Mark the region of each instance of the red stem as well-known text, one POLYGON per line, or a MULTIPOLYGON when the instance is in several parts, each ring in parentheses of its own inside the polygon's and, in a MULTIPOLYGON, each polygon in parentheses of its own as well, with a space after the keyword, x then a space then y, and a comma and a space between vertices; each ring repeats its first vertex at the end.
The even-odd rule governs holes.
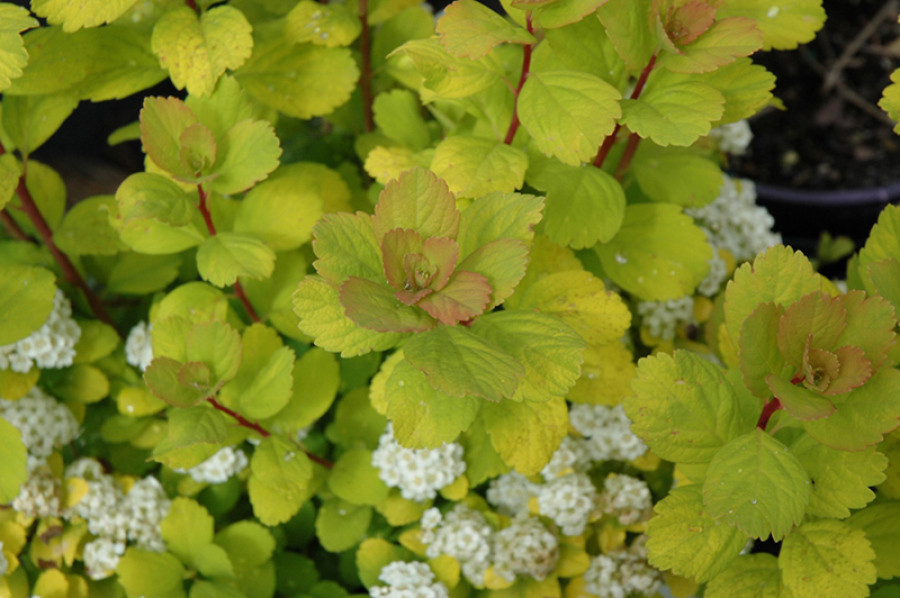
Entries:
POLYGON ((361 21, 360 46, 361 59, 360 90, 363 106, 363 122, 365 131, 370 132, 374 130, 373 100, 372 85, 371 54, 370 31, 368 20, 368 0, 359 0, 359 17, 361 21))
MULTIPOLYGON (((206 224, 208 231, 211 236, 215 236, 217 232, 207 205, 207 196, 202 186, 198 183, 197 187, 199 198, 199 203, 198 208, 206 224)), ((234 284, 234 290, 237 297, 241 302, 252 322, 260 322, 261 319, 253 307, 241 285, 237 279, 234 284)))
POLYGON ((624 150, 616 169, 615 176, 616 179, 621 182, 627 170, 641 140, 641 137, 633 131, 629 136, 624 150))
POLYGON ((196 13, 199 15, 201 12, 195 0, 185 0, 185 4, 190 8, 196 13))
MULTIPOLYGON (((617 124, 611 134, 605 139, 598 152, 592 164, 598 168, 602 167, 612 147, 615 143, 617 135, 621 129, 621 124, 617 124)), ((643 90, 649 76, 655 66, 657 57, 654 53, 642 71, 630 95, 630 99, 638 99, 643 90)))
MULTIPOLYGON (((259 424, 251 421, 247 419, 240 414, 219 403, 214 397, 206 399, 214 408, 228 415, 237 421, 239 425, 252 430, 264 438, 269 438, 272 434, 259 424)), ((328 460, 311 453, 307 450, 303 449, 309 459, 329 469, 333 467, 333 463, 328 460)))
MULTIPOLYGON (((520 124, 517 111, 519 96, 530 71, 530 66, 533 49, 535 44, 525 44, 523 52, 523 58, 520 78, 517 87, 514 92, 514 104, 513 113, 509 127, 504 140, 504 144, 511 145, 520 124)), ((532 14, 529 10, 526 14, 526 27, 529 33, 534 34, 534 29, 532 19, 532 14)))
POLYGON ((770 401, 765 404, 758 420, 756 427, 760 429, 765 430, 771 416, 778 410, 782 408, 782 405, 777 397, 773 397, 770 401))
POLYGON ((114 328, 113 322, 102 302, 92 291, 67 255, 58 248, 53 240, 53 233, 37 206, 26 184, 26 175, 27 161, 23 166, 23 172, 19 179, 16 191, 20 201, 22 211, 26 214, 34 226, 43 243, 47 246, 61 270, 66 281, 82 291, 94 315, 100 320, 114 328))

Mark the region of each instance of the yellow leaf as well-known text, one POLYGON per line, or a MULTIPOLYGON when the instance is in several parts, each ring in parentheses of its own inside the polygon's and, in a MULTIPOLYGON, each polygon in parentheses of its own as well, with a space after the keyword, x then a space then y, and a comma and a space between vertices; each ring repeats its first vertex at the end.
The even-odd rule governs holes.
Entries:
POLYGON ((90 489, 88 482, 83 479, 75 477, 68 477, 63 481, 64 499, 63 504, 65 508, 71 508, 78 504, 84 497, 90 489))
POLYGON ((447 555, 441 555, 436 558, 428 560, 428 564, 434 573, 436 578, 441 582, 449 589, 456 587, 459 582, 460 576, 460 564, 456 559, 447 555))
POLYGON ((459 476, 450 484, 440 489, 440 494, 446 499, 454 501, 458 501, 465 497, 469 489, 468 479, 464 474, 459 476))
POLYGON ((581 377, 569 391, 568 397, 570 401, 580 403, 599 404, 613 406, 617 404, 631 392, 630 384, 635 372, 632 354, 621 342, 617 341, 604 345, 589 345, 585 351, 581 377))
POLYGON ((190 95, 207 96, 212 92, 219 77, 228 69, 237 69, 250 57, 253 47, 252 28, 241 11, 229 6, 217 6, 199 16, 188 7, 182 6, 165 14, 156 24, 151 40, 152 51, 159 57, 161 65, 169 71, 172 82, 180 89, 186 88, 190 95))
POLYGON ((430 506, 428 503, 422 504, 403 498, 395 488, 384 501, 376 506, 376 510, 386 519, 389 524, 396 527, 408 524, 419 520, 426 509, 430 506))
POLYGON ((66 598, 69 590, 69 582, 64 573, 58 569, 47 569, 42 572, 38 578, 32 590, 32 595, 44 598, 66 598))
POLYGON ((28 372, 23 374, 9 370, 0 370, 0 396, 7 400, 16 400, 25 396, 28 392, 36 383, 40 375, 41 370, 33 366, 28 372))

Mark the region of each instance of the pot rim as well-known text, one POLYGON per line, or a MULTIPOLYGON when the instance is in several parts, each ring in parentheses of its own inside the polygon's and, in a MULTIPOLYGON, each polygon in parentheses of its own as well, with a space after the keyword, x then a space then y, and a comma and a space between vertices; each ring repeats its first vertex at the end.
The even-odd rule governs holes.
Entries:
POLYGON ((885 205, 894 201, 900 200, 900 181, 885 186, 862 189, 834 190, 808 190, 768 185, 754 181, 757 196, 759 200, 788 204, 814 206, 845 207, 868 205, 885 205))

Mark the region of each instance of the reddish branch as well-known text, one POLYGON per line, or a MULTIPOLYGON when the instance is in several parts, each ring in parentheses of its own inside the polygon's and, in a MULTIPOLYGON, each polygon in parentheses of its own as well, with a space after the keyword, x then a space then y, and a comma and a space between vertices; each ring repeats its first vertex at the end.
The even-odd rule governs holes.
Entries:
MULTIPOLYGON (((20 207, 32 223, 42 241, 50 251, 59 266, 66 281, 82 291, 94 315, 103 322, 113 326, 112 320, 103 304, 90 288, 67 255, 58 248, 53 240, 53 233, 37 206, 26 184, 27 161, 23 161, 23 172, 19 179, 16 190, 17 195, 20 201, 20 207)), ((28 239, 24 232, 12 219, 9 215, 4 213, 3 218, 4 225, 10 230, 9 221, 14 225, 10 234, 15 237, 24 240, 28 239)), ((0 156, 6 151, 0 142, 0 156)))
MULTIPOLYGON (((254 431, 264 438, 269 438, 272 434, 259 424, 251 421, 247 419, 240 414, 219 403, 214 397, 206 399, 214 408, 226 414, 234 419, 242 426, 254 431)), ((329 469, 333 467, 333 463, 328 460, 311 453, 303 449, 309 459, 329 469)))
MULTIPOLYGON (((199 198, 199 210, 207 227, 208 232, 211 236, 215 236, 217 232, 207 205, 207 196, 202 186, 198 183, 197 187, 199 198)), ((252 322, 260 322, 261 319, 253 307, 248 298, 239 281, 235 280, 234 287, 235 294, 244 307, 252 322)))
POLYGON ((361 21, 360 46, 361 59, 360 90, 363 107, 363 115, 364 131, 369 132, 374 130, 372 80, 371 55, 370 30, 368 20, 368 0, 359 0, 359 17, 361 21))
MULTIPOLYGON (((517 110, 519 96, 529 73, 531 60, 534 44, 527 44, 524 46, 522 66, 520 78, 517 87, 514 92, 514 105, 512 118, 508 130, 504 139, 505 144, 510 145, 514 138, 520 123, 517 110)), ((534 29, 532 19, 532 14, 530 11, 526 13, 526 26, 529 33, 534 34, 534 29)))
MULTIPOLYGON (((611 134, 607 136, 600 148, 592 164, 598 168, 602 167, 611 149, 615 143, 622 126, 621 124, 617 124, 611 134)), ((642 71, 636 84, 630 96, 630 99, 638 99, 643 90, 649 76, 655 66, 657 58, 655 53, 650 59, 642 71)), ((626 162, 624 154, 617 171, 624 173, 637 146, 639 138, 633 143, 634 147, 631 151, 631 155, 626 162)))
POLYGON ((758 420, 756 427, 760 429, 765 430, 769 420, 775 412, 782 408, 782 405, 777 397, 773 397, 770 401, 765 404, 758 420))
POLYGON ((185 0, 185 4, 195 12, 195 13, 200 14, 200 10, 195 0, 185 0))
POLYGON ((3 209, 0 213, 0 221, 10 236, 11 237, 17 240, 30 242, 31 238, 25 233, 14 219, 3 209))

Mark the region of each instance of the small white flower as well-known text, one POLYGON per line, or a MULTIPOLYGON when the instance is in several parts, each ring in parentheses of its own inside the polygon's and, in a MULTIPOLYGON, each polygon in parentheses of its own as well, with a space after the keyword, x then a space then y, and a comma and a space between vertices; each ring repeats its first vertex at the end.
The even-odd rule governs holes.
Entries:
POLYGON ((743 155, 746 151, 753 139, 753 133, 746 118, 738 121, 718 126, 713 128, 708 135, 716 141, 720 150, 725 153, 737 155, 743 155))
POLYGON ((45 457, 51 454, 55 446, 67 444, 78 436, 78 424, 72 412, 64 405, 35 386, 23 397, 15 401, 0 400, 0 416, 18 429, 29 453, 37 457, 45 457))
POLYGON ((152 325, 145 322, 141 321, 130 330, 125 343, 126 362, 144 372, 153 359, 152 336, 151 337, 152 325))
POLYGON ((673 340, 676 335, 676 331, 679 326, 694 323, 693 308, 694 301, 690 295, 684 297, 662 301, 639 301, 636 306, 637 312, 642 318, 642 324, 652 336, 664 340, 673 340))
POLYGON ((609 460, 630 461, 638 458, 646 453, 647 447, 630 429, 631 423, 621 405, 610 407, 599 405, 577 404, 570 408, 569 417, 571 426, 584 437, 584 447, 591 459, 599 462, 609 460))
POLYGON ((426 563, 395 561, 383 567, 379 575, 379 580, 388 585, 384 586, 373 586, 370 590, 370 595, 374 598, 448 598, 449 592, 442 582, 436 581, 434 574, 426 563))
POLYGON ((600 501, 606 514, 614 515, 621 525, 631 525, 646 517, 649 517, 652 507, 652 497, 648 486, 643 480, 623 474, 610 474, 606 479, 603 491, 600 496, 600 501))
POLYGON ((9 567, 9 563, 3 551, 3 543, 4 542, 0 541, 0 579, 8 572, 9 567))
POLYGON ((181 469, 174 469, 180 473, 187 473, 197 482, 213 484, 223 483, 233 476, 239 473, 247 466, 249 462, 245 454, 241 451, 232 447, 224 447, 209 458, 201 463, 187 470, 181 469))
POLYGON ((94 580, 104 580, 114 574, 120 558, 125 553, 125 544, 105 538, 99 538, 85 544, 83 552, 83 559, 88 577, 94 580))
POLYGON ((632 595, 651 596, 658 590, 662 582, 662 574, 647 563, 646 559, 645 536, 640 536, 630 547, 607 554, 602 554, 594 557, 588 569, 584 574, 585 585, 584 589, 589 593, 600 598, 625 598, 632 595))
POLYGON ((411 449, 401 446, 394 437, 391 423, 380 438, 378 447, 372 454, 372 465, 379 470, 379 477, 390 487, 399 488, 404 498, 418 502, 422 502, 435 498, 438 490, 450 484, 466 471, 462 446, 456 443, 444 444, 435 449, 411 449))
POLYGON ((578 535, 582 533, 597 509, 597 493, 589 477, 581 473, 573 473, 553 480, 540 487, 537 493, 537 501, 540 514, 550 518, 561 528, 563 534, 570 536, 578 535))
POLYGON ((11 369, 16 372, 25 373, 34 365, 42 369, 57 369, 72 365, 75 354, 74 348, 81 335, 81 330, 77 323, 71 316, 71 304, 62 291, 57 289, 53 302, 53 308, 45 323, 27 337, 12 344, 0 347, 0 369, 11 369))
POLYGON ((557 537, 546 528, 536 517, 520 517, 513 521, 511 525, 495 533, 493 537, 493 559, 496 572, 509 581, 513 581, 517 575, 526 575, 538 580, 542 580, 555 570, 559 554, 557 537))
POLYGON ((495 507, 501 513, 513 517, 528 511, 528 504, 531 497, 536 495, 539 485, 532 482, 517 472, 513 471, 506 474, 502 474, 490 482, 486 495, 488 502, 495 507))
POLYGON ((458 502, 453 509, 444 516, 442 524, 431 531, 434 535, 426 550, 426 555, 430 558, 435 558, 443 554, 453 557, 460 563, 463 575, 474 585, 479 587, 483 586, 485 573, 491 563, 491 549, 493 529, 487 522, 482 514, 458 502))

